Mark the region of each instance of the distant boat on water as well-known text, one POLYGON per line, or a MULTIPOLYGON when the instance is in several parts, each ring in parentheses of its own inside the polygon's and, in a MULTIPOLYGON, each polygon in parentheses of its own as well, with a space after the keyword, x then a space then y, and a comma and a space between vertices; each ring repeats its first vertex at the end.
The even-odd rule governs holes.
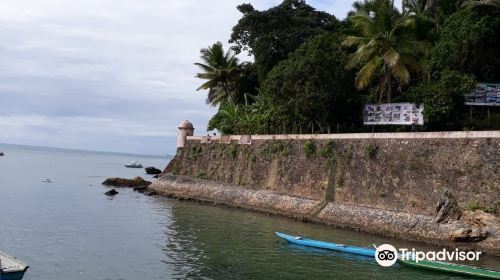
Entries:
POLYGON ((0 279, 5 280, 19 280, 23 278, 25 273, 29 267, 29 266, 17 259, 0 251, 0 279))
POLYGON ((2 152, 0 152, 0 156, 3 156, 6 155, 2 152))
POLYGON ((130 161, 130 163, 124 165, 128 168, 143 168, 143 165, 142 164, 135 161, 130 161))
POLYGON ((46 180, 45 178, 42 182, 50 183, 53 182, 52 179, 48 178, 46 180))

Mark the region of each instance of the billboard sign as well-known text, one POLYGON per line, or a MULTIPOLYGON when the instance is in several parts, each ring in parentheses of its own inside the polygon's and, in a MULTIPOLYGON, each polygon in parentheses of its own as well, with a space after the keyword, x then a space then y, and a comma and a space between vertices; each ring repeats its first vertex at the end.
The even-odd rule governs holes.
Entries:
POLYGON ((465 104, 472 106, 500 106, 500 84, 493 84, 481 83, 477 84, 474 92, 465 95, 465 104))
POLYGON ((423 110, 423 105, 419 105, 411 103, 388 103, 386 104, 366 104, 364 110, 363 116, 365 125, 424 125, 423 110))

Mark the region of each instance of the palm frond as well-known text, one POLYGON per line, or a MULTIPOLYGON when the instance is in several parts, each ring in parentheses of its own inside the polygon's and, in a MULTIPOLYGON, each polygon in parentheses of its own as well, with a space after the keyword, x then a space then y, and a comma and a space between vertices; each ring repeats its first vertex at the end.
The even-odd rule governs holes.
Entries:
POLYGON ((351 36, 347 36, 342 43, 342 45, 350 47, 351 46, 356 46, 362 44, 367 44, 370 40, 370 38, 362 37, 351 36))
POLYGON ((373 78, 376 71, 380 70, 380 66, 383 64, 383 60, 379 57, 375 57, 369 61, 358 73, 355 80, 356 86, 358 89, 362 89, 367 87, 370 82, 373 78))
POLYGON ((385 62, 385 64, 389 66, 389 68, 393 67, 400 62, 400 54, 395 49, 391 48, 390 48, 382 56, 385 62))
POLYGON ((398 80, 400 84, 405 85, 406 85, 409 83, 410 79, 410 74, 407 67, 406 68, 405 64, 400 62, 390 68, 390 70, 393 76, 398 80))
POLYGON ((201 63, 195 63, 202 71, 194 76, 200 79, 206 80, 203 84, 198 87, 197 90, 208 90, 207 101, 210 105, 215 106, 227 100, 231 100, 235 95, 236 87, 234 82, 239 76, 241 72, 241 67, 238 58, 230 51, 225 52, 221 42, 218 42, 206 48, 202 48, 200 51, 200 55, 201 63))

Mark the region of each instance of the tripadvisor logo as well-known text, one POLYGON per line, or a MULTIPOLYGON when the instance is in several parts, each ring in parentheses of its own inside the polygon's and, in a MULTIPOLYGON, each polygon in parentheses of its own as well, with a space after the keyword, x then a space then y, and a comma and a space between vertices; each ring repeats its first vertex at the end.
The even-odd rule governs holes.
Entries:
POLYGON ((439 251, 426 251, 428 252, 414 250, 414 248, 410 250, 405 248, 400 248, 399 251, 393 246, 389 244, 384 244, 377 247, 374 245, 376 249, 375 256, 376 262, 380 265, 386 267, 394 265, 397 261, 398 257, 404 261, 408 261, 411 260, 417 263, 420 261, 478 261, 482 252, 467 251, 460 251, 457 249, 450 251, 443 249, 439 251))
POLYGON ((389 244, 384 244, 377 247, 376 248, 375 258, 378 264, 382 266, 387 267, 394 265, 396 262, 398 257, 398 253, 395 247, 389 244))

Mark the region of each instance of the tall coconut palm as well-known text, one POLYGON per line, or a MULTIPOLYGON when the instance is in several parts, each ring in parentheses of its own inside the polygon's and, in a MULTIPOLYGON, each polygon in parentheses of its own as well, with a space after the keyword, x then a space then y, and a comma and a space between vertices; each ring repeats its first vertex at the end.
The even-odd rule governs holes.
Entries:
POLYGON ((415 40, 413 34, 407 30, 413 25, 413 19, 405 14, 401 15, 394 7, 392 2, 388 0, 367 0, 362 4, 354 7, 358 10, 349 17, 354 26, 359 32, 360 36, 349 36, 344 40, 343 45, 357 47, 357 51, 349 56, 347 64, 347 68, 361 67, 356 76, 355 83, 358 89, 366 88, 372 81, 378 78, 378 85, 377 90, 380 102, 385 94, 389 103, 393 94, 393 87, 395 82, 401 87, 408 84, 410 80, 410 72, 418 73, 422 70, 417 58, 418 54, 427 51, 430 47, 427 42, 415 40))
POLYGON ((234 101, 236 93, 236 81, 240 73, 240 68, 238 58, 230 51, 225 52, 221 42, 217 42, 211 46, 200 50, 202 63, 195 63, 203 72, 198 73, 195 77, 206 80, 197 90, 208 90, 208 94, 206 102, 212 106, 216 106, 221 103, 227 101, 234 101))

